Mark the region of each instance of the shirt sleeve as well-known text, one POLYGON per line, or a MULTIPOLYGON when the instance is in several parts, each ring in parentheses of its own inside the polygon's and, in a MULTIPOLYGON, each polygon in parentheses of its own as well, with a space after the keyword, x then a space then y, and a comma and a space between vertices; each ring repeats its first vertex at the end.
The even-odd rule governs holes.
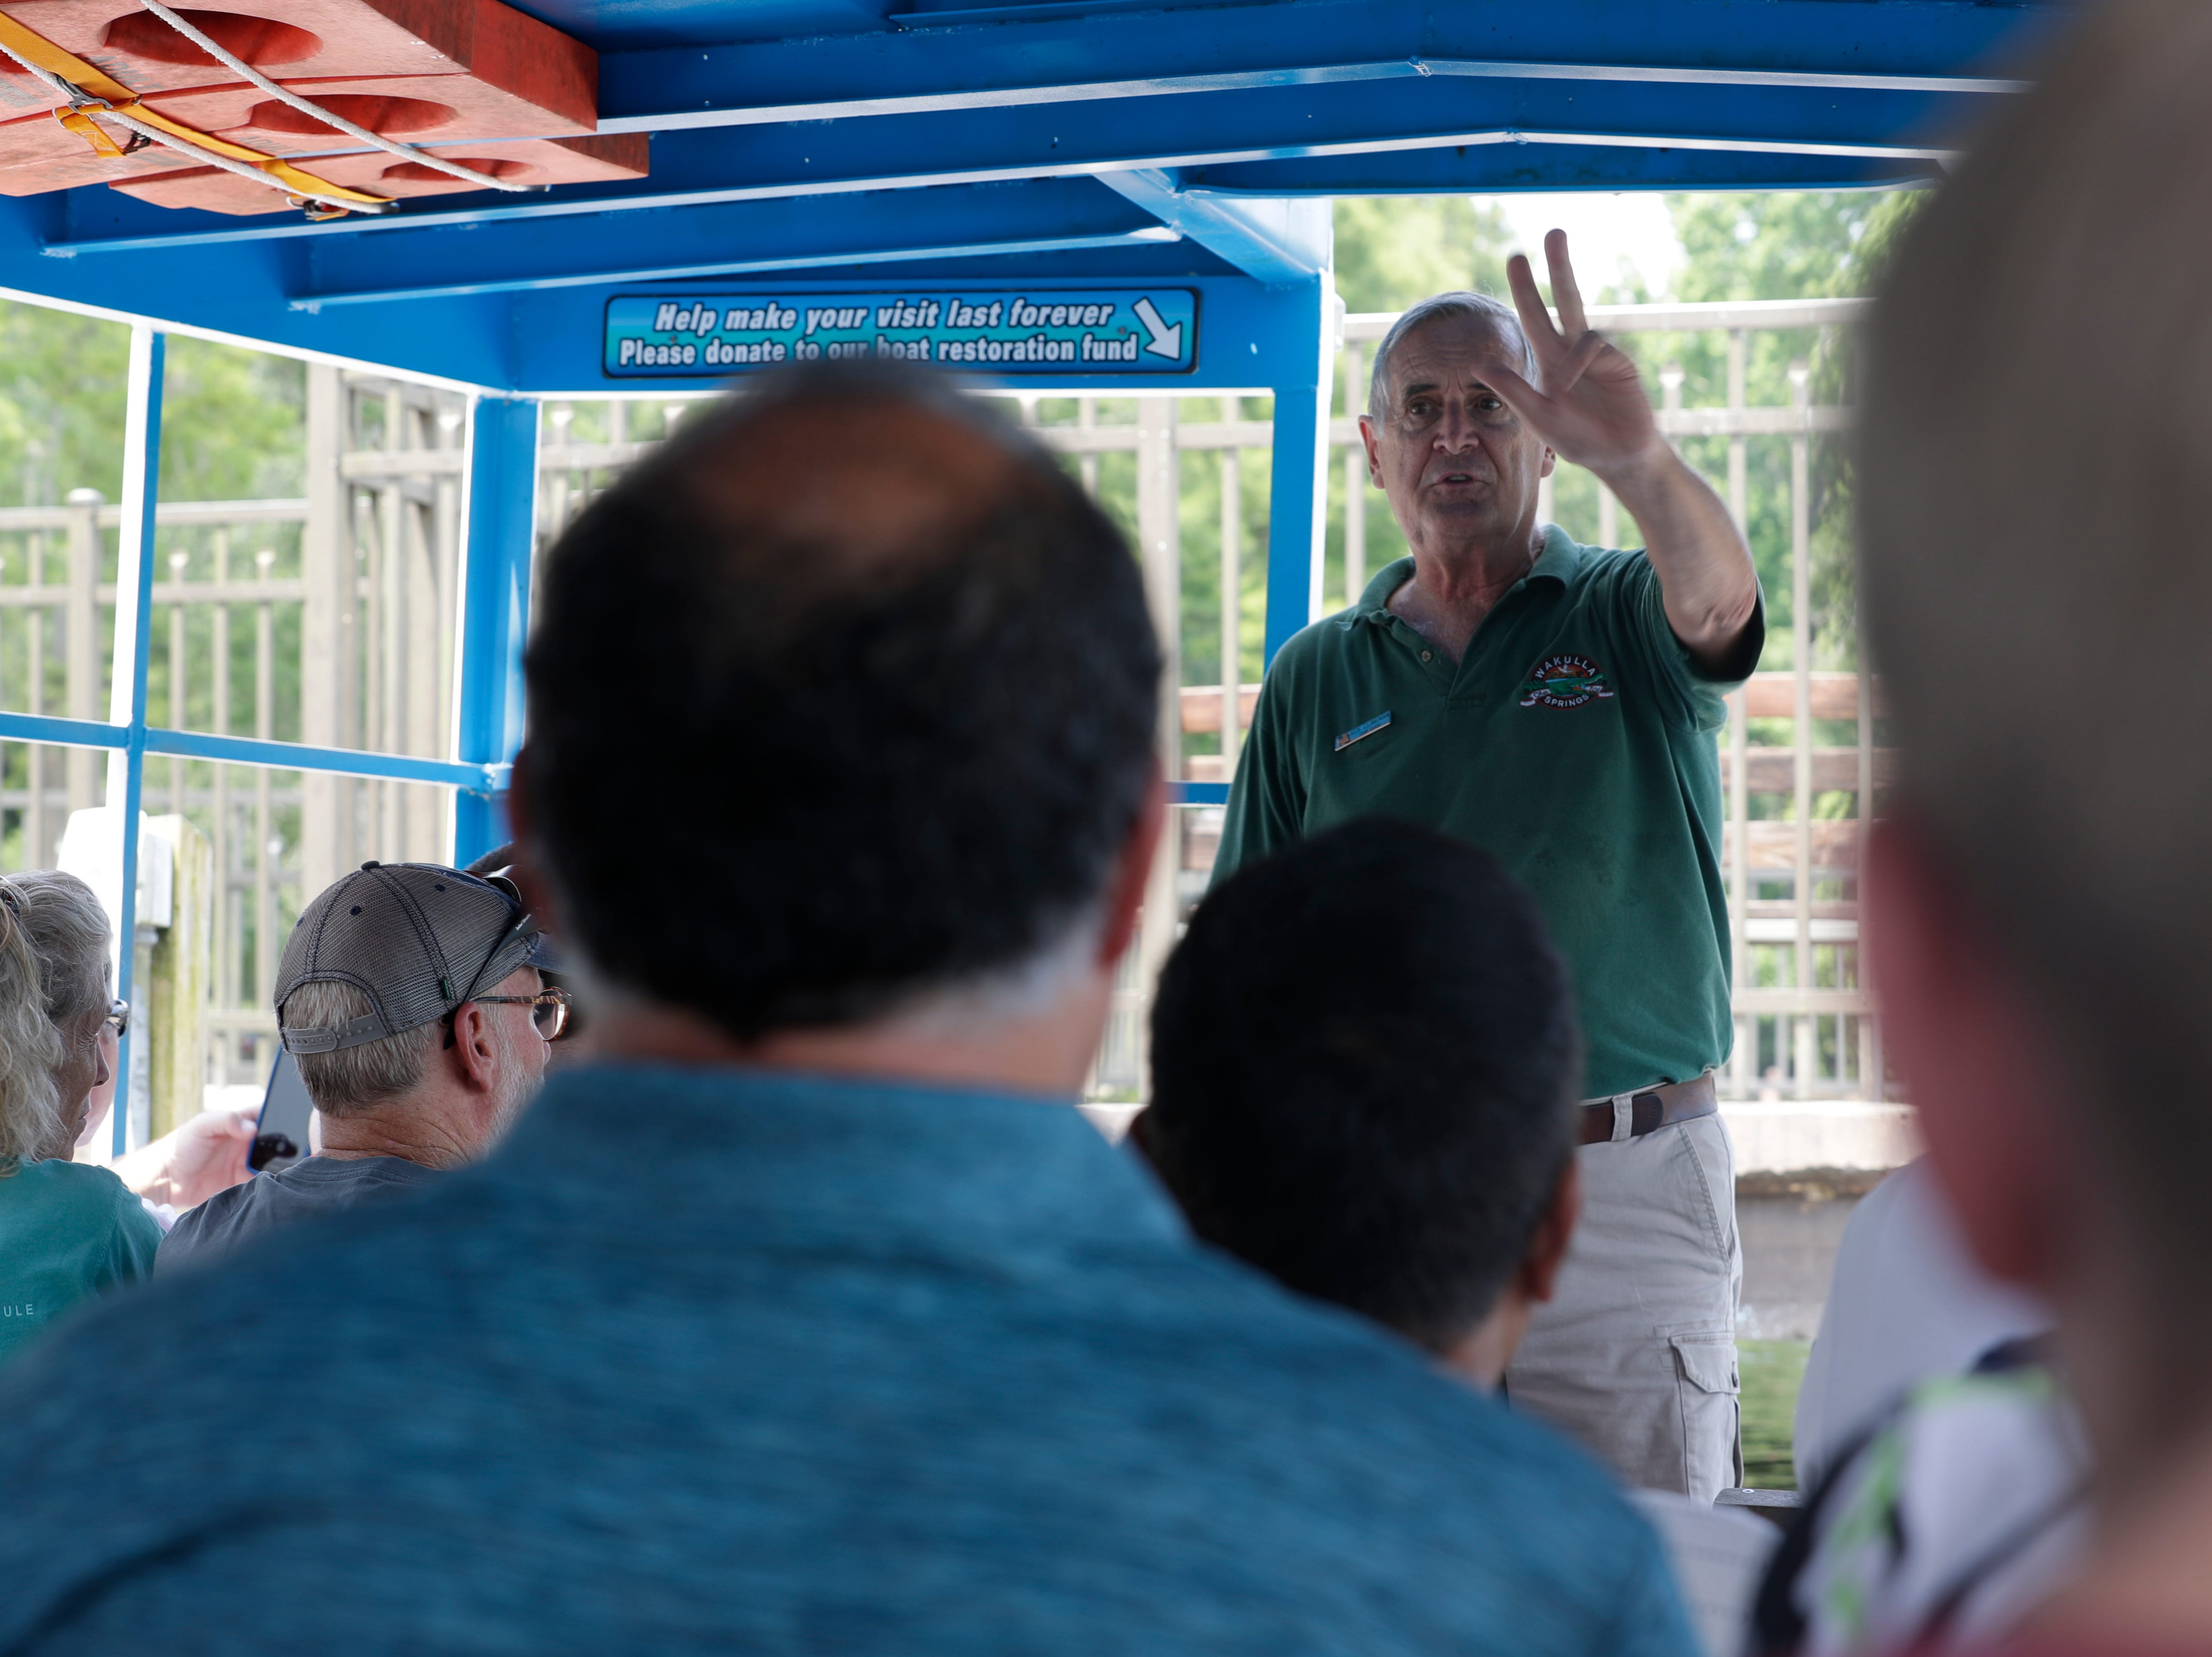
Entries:
POLYGON ((1662 588, 1647 555, 1638 553, 1622 570, 1622 606, 1631 626, 1637 647, 1674 722, 1700 731, 1717 730, 1726 723, 1725 697, 1740 686, 1758 661, 1764 644, 1765 624, 1762 592, 1735 654, 1744 670, 1732 677, 1717 677, 1708 672, 1677 637, 1665 612, 1662 588))
POLYGON ((95 1288, 103 1291, 116 1285, 149 1280, 153 1275, 156 1254, 162 1240, 161 1228, 136 1194, 123 1186, 118 1179, 110 1247, 95 1288))
POLYGON ((199 1207, 185 1212, 160 1241, 154 1270, 165 1276, 173 1273, 183 1263, 198 1252, 201 1229, 207 1216, 204 1211, 207 1205, 204 1203, 199 1207))
POLYGON ((1285 691, 1279 667, 1266 675, 1232 783, 1221 839, 1211 879, 1218 882, 1243 864, 1261 859, 1294 843, 1303 833, 1304 791, 1296 740, 1286 712, 1291 698, 1285 691))

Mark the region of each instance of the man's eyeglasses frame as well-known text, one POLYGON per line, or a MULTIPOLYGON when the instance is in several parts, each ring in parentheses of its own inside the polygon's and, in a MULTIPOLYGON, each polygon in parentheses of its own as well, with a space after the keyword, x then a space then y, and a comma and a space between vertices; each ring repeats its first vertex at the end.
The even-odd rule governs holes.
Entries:
MULTIPOLYGON (((532 1024, 542 1039, 550 1043, 559 1039, 567 1024, 574 997, 566 988, 549 987, 530 996, 502 996, 490 995, 471 996, 470 1001, 483 1004, 513 1004, 531 1006, 532 1024)), ((449 1032, 453 1014, 446 1014, 449 1032)))

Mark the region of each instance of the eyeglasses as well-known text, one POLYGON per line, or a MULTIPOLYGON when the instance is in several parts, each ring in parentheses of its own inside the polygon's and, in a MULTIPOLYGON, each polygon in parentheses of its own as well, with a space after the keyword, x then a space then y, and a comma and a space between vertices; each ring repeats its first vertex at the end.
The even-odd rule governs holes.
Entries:
POLYGON ((131 1009, 129 1003, 120 999, 112 999, 103 1020, 103 1024, 113 1026, 118 1039, 128 1031, 131 1009))
POLYGON ((556 987, 545 989, 532 996, 479 996, 470 998, 481 1004, 524 1004, 532 1007, 532 1020, 538 1034, 549 1043, 560 1038, 566 1026, 573 998, 568 990, 556 987))

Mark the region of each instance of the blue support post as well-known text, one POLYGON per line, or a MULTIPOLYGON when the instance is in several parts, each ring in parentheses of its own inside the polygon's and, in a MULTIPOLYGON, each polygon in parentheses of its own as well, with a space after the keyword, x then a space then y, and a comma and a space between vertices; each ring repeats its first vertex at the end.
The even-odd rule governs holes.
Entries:
MULTIPOLYGON (((521 655, 527 629, 537 484, 538 405, 534 399, 483 397, 475 405, 471 418, 466 548, 459 655, 456 758, 470 765, 500 765, 511 762, 520 743, 525 722, 521 655)), ((464 789, 455 798, 453 863, 462 866, 508 838, 503 801, 498 794, 464 789)))
MULTIPOLYGON (((125 460, 109 723, 125 728, 125 744, 110 753, 106 799, 116 822, 121 862, 115 994, 127 1004, 133 999, 141 808, 146 730, 146 682, 149 668, 166 336, 142 324, 132 331, 129 359, 125 460)), ((118 1157, 130 1148, 131 1054, 137 1036, 127 1027, 118 1043, 112 1110, 112 1153, 118 1157)))
POLYGON ((1335 302, 1332 275, 1326 270, 1300 285, 1272 377, 1274 397, 1272 501, 1269 523, 1264 659, 1269 665, 1287 639, 1320 616, 1324 557, 1332 345, 1335 302))

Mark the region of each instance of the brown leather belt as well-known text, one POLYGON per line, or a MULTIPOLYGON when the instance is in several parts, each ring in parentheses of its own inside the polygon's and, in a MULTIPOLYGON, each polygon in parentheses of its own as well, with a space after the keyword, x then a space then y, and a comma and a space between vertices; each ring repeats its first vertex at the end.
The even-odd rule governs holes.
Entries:
MULTIPOLYGON (((1637 1092, 1631 1098, 1630 1137, 1641 1137, 1674 1124, 1717 1114, 1719 1106, 1712 1076, 1708 1074, 1688 1081, 1637 1092)), ((1580 1143, 1585 1146, 1613 1141, 1614 1130, 1614 1102, 1607 1099, 1583 1104, 1580 1109, 1580 1143)))

